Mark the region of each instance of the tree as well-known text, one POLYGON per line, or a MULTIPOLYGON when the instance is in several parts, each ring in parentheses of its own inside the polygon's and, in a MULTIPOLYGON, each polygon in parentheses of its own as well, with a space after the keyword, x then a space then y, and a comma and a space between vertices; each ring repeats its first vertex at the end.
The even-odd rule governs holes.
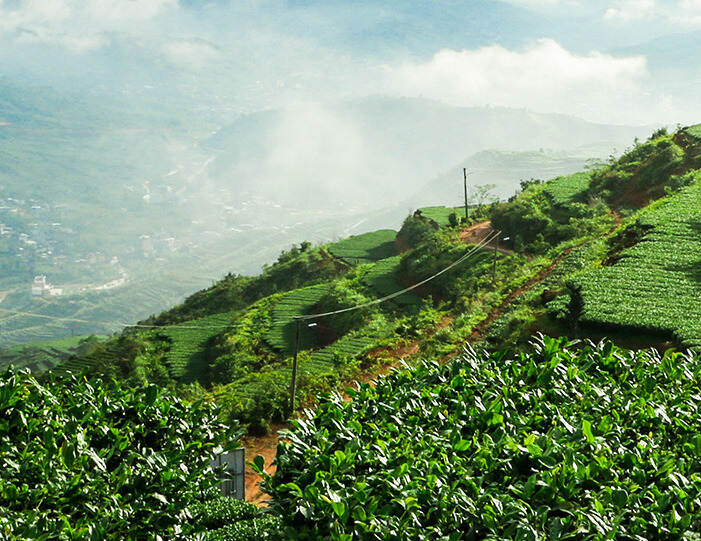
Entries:
POLYGON ((472 193, 471 200, 475 202, 478 206, 480 209, 485 202, 492 202, 498 200, 497 196, 490 193, 496 188, 496 184, 485 184, 483 185, 479 185, 474 187, 472 193))

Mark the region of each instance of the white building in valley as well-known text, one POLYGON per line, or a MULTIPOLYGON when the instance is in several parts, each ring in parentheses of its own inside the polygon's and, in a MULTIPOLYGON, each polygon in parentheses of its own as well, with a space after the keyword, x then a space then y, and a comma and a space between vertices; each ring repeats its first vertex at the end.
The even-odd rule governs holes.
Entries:
POLYGON ((45 275, 39 275, 35 277, 31 287, 31 294, 34 296, 59 296, 63 294, 63 289, 54 287, 52 284, 48 283, 45 275))

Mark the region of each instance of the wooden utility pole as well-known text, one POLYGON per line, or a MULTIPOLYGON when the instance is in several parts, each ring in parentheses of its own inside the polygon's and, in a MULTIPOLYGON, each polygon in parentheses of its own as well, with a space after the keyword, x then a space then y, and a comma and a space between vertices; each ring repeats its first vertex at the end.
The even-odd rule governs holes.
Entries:
POLYGON ((465 221, 467 222, 469 218, 468 202, 467 193, 467 176, 473 173, 468 173, 465 168, 463 168, 464 182, 464 197, 465 217, 465 221))
POLYGON ((294 412, 295 408, 296 380, 297 376, 298 355, 300 340, 300 329, 302 320, 299 318, 295 318, 296 323, 295 342, 291 382, 290 387, 290 415, 294 412))

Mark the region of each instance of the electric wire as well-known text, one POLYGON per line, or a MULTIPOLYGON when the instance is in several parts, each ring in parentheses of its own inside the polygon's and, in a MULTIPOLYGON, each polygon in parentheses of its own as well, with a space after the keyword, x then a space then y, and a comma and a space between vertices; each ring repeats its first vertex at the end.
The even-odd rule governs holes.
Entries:
POLYGON ((464 255, 449 265, 433 275, 413 285, 378 299, 343 309, 327 312, 297 316, 293 316, 293 321, 305 321, 357 310, 382 303, 415 289, 433 280, 463 262, 484 246, 499 236, 502 231, 495 231, 488 235, 464 255))
POLYGON ((111 327, 115 327, 119 326, 133 328, 167 328, 190 329, 206 329, 221 328, 240 327, 245 326, 240 324, 227 324, 202 326, 190 325, 160 325, 138 324, 131 324, 113 321, 115 322, 94 321, 76 318, 53 316, 22 311, 0 308, 0 312, 39 318, 54 320, 64 322, 84 323, 93 325, 97 324, 111 327))
MULTIPOLYGON (((328 312, 295 316, 283 323, 289 323, 295 321, 305 321, 357 310, 371 306, 380 304, 413 290, 431 281, 460 264, 501 234, 501 231, 496 231, 489 234, 466 253, 451 264, 429 277, 413 285, 385 296, 378 299, 343 309, 328 312)), ((93 321, 77 318, 53 316, 23 311, 0 308, 0 312, 72 323, 98 324, 110 327, 138 328, 149 329, 195 329, 200 330, 234 328, 247 326, 243 324, 197 325, 168 325, 134 324, 119 322, 113 322, 93 321)))

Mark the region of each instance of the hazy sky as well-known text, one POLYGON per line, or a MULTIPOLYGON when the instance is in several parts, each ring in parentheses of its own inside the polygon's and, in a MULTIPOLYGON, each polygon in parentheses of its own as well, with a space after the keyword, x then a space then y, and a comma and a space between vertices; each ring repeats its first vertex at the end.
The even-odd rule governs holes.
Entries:
POLYGON ((416 1, 308 1, 238 0, 234 1, 162 0, 0 0, 0 57, 5 73, 45 83, 98 91, 173 93, 207 106, 249 111, 294 102, 376 94, 426 97, 449 104, 470 106, 499 105, 570 114, 592 121, 634 124, 699 122, 700 109, 697 89, 701 80, 701 0, 602 0, 416 1))

